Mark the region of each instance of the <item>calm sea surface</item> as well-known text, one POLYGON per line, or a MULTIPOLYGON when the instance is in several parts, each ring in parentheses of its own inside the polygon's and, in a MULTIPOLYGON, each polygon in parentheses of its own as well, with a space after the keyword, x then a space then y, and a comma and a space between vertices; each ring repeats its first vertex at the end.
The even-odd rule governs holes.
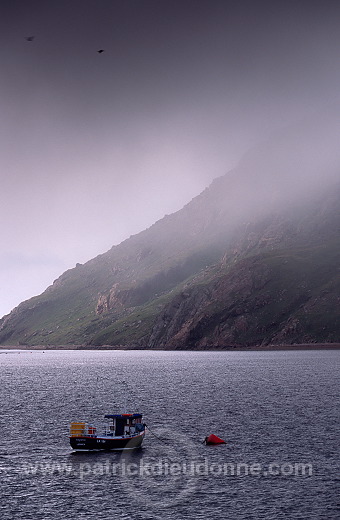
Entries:
POLYGON ((0 351, 1 435, 0 465, 1 481, 0 519, 64 519, 223 519, 339 519, 338 434, 338 393, 337 378, 340 353, 335 351, 219 352, 57 351, 0 351), (141 411, 149 428, 142 449, 123 454, 117 452, 73 453, 69 445, 68 432, 69 422, 83 420, 101 424, 105 413, 121 412, 125 401, 125 386, 128 390, 128 411, 141 411), (206 446, 201 441, 212 432, 226 440, 226 445, 206 446))

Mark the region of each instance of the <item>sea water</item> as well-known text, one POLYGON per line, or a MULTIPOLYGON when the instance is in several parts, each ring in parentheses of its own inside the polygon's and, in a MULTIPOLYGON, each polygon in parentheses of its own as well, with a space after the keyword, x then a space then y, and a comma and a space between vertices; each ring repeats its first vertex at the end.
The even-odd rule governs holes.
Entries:
POLYGON ((338 391, 337 382, 339 351, 198 352, 146 351, 2 351, 0 355, 1 433, 0 458, 1 486, 0 519, 5 520, 20 518, 40 520, 51 519, 198 519, 339 519, 337 462, 338 458, 338 391), (69 444, 68 431, 70 421, 102 423, 105 413, 117 413, 126 411, 141 412, 148 427, 142 449, 129 452, 73 452, 69 444), (211 432, 227 441, 220 446, 207 446, 202 442, 211 432))

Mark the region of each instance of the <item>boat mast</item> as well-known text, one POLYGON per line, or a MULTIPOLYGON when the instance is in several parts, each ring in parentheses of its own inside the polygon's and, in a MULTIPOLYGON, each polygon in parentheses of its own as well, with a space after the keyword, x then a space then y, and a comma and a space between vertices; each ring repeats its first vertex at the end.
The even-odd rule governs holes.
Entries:
POLYGON ((127 412, 127 385, 125 381, 122 381, 122 383, 124 386, 125 391, 124 396, 124 410, 126 414, 127 412))

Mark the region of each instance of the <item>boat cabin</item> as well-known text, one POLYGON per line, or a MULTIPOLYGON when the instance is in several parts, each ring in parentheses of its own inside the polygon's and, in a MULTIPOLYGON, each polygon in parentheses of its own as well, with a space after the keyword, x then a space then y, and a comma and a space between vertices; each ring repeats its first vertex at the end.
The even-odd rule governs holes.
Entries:
POLYGON ((107 435, 117 436, 132 435, 140 432, 144 430, 144 426, 142 423, 142 414, 136 413, 128 413, 124 414, 108 414, 103 417, 109 420, 107 435))

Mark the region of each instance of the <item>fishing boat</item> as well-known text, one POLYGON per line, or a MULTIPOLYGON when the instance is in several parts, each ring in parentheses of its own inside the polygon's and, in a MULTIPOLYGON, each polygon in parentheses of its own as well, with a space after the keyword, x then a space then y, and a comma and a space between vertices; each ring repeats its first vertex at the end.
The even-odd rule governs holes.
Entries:
POLYGON ((100 429, 93 425, 83 422, 72 422, 70 426, 70 443, 72 448, 78 451, 99 450, 119 450, 132 449, 140 447, 144 438, 145 432, 145 424, 142 423, 142 414, 138 413, 126 413, 124 414, 108 414, 104 416, 107 421, 104 426, 100 429))

